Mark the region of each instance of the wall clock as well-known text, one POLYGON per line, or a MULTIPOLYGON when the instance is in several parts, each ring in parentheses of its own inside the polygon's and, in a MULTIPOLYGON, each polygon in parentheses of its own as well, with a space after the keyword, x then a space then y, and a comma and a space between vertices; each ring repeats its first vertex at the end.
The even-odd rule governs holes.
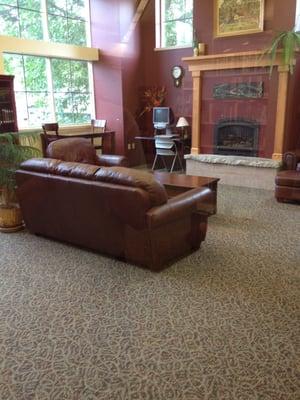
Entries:
POLYGON ((181 85, 182 78, 184 74, 184 69, 180 66, 177 65, 172 68, 171 72, 174 82, 175 87, 180 87, 181 85))

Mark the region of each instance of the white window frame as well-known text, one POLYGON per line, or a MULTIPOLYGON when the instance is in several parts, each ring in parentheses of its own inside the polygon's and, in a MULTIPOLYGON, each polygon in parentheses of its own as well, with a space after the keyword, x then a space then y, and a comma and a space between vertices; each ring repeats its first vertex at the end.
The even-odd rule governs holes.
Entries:
POLYGON ((174 49, 187 48, 191 48, 193 43, 185 45, 171 46, 167 47, 162 45, 163 41, 164 33, 164 25, 162 21, 164 21, 164 19, 162 3, 163 0, 155 0, 155 50, 157 51, 174 49))
POLYGON ((297 0, 296 6, 295 23, 295 29, 296 31, 300 31, 300 0, 297 0))

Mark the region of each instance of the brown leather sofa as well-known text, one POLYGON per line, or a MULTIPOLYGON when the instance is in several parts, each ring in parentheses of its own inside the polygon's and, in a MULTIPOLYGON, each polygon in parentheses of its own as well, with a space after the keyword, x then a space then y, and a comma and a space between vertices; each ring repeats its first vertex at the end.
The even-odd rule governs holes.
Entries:
POLYGON ((300 201, 300 150, 295 151, 290 151, 285 153, 283 157, 283 170, 278 172, 275 178, 275 196, 278 202, 291 201, 300 201))
POLYGON ((81 246, 156 270, 160 269, 175 259, 198 249, 205 238, 207 226, 207 214, 201 211, 201 203, 211 203, 213 194, 209 188, 197 188, 168 200, 165 188, 153 178, 152 174, 123 167, 103 167, 75 162, 65 162, 57 159, 41 158, 28 160, 22 164, 16 175, 18 187, 17 193, 26 226, 30 232, 81 246))

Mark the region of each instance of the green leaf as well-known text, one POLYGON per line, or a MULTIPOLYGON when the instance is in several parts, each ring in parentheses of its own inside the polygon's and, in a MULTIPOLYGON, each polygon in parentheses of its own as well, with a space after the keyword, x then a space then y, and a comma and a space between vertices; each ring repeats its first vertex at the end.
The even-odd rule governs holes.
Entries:
POLYGON ((21 138, 29 138, 37 135, 31 133, 23 134, 6 133, 0 135, 0 188, 5 189, 10 192, 14 191, 16 186, 15 177, 15 173, 21 163, 26 160, 30 158, 42 156, 39 150, 29 145, 27 146, 23 146, 19 144, 21 138))

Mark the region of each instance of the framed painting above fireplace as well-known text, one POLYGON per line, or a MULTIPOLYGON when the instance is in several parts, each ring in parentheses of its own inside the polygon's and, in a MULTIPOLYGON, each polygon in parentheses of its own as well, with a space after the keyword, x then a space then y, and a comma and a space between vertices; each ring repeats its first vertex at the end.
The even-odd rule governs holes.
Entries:
POLYGON ((222 37, 240 35, 261 32, 263 31, 264 19, 264 0, 214 0, 214 14, 215 36, 218 37, 222 37))

